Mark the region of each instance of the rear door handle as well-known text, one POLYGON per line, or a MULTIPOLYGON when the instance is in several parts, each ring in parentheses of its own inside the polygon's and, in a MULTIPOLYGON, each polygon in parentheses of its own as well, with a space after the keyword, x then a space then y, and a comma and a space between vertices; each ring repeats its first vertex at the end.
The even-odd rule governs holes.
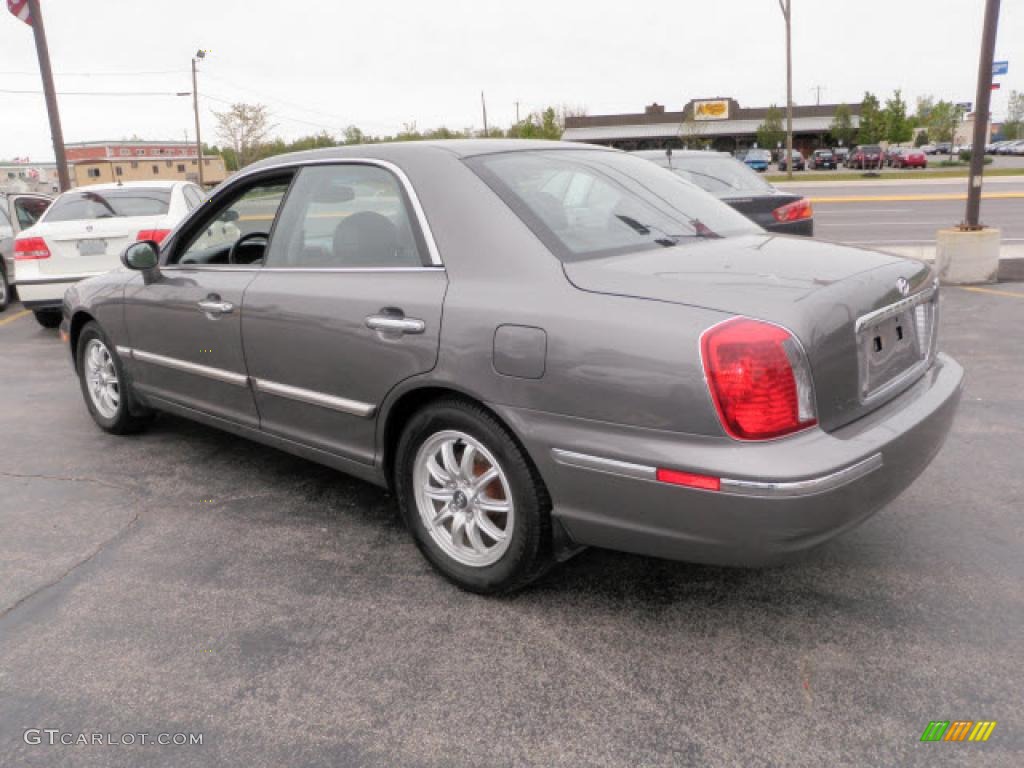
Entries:
POLYGON ((425 329, 425 321, 418 319, 395 315, 371 315, 366 318, 365 322, 367 327, 377 331, 404 334, 422 334, 425 329))
POLYGON ((234 309, 234 305, 230 302, 212 299, 206 299, 198 302, 197 306, 205 313, 209 315, 221 315, 231 313, 234 309))

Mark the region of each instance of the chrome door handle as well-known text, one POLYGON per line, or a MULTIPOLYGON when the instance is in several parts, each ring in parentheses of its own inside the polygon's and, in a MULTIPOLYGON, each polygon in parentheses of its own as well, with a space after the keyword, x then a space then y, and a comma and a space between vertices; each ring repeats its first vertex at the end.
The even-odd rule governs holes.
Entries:
POLYGON ((419 319, 390 315, 373 315, 366 317, 365 323, 367 327, 378 331, 405 334, 422 334, 425 329, 425 322, 419 319))
POLYGON ((207 299, 198 302, 197 306, 205 313, 211 315, 219 315, 231 313, 234 309, 234 305, 230 302, 217 300, 207 299))

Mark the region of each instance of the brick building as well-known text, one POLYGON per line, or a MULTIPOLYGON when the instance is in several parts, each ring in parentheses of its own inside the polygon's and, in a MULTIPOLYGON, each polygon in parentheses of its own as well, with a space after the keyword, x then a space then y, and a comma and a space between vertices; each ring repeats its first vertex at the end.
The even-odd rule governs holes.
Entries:
MULTIPOLYGON (((195 143, 168 141, 158 142, 142 141, 100 141, 67 144, 65 148, 73 187, 121 181, 176 180, 199 182, 198 161, 195 143)), ((208 185, 218 184, 228 176, 222 156, 210 155, 202 158, 204 182, 208 185)))

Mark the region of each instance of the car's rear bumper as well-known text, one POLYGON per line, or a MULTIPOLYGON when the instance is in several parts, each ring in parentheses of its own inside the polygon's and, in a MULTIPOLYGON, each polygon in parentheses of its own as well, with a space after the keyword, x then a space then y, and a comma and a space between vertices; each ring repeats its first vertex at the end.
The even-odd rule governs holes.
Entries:
POLYGON ((23 277, 18 282, 18 294, 23 304, 28 308, 40 309, 45 308, 60 308, 65 291, 71 286, 80 281, 102 273, 90 273, 79 275, 64 275, 48 277, 43 276, 35 277, 23 277))
POLYGON ((813 218, 789 222, 774 222, 763 225, 766 230, 775 234, 795 235, 811 237, 814 235, 814 223, 813 218))
POLYGON ((743 443, 728 439, 646 430, 495 406, 524 442, 552 494, 554 514, 577 543, 662 557, 708 563, 749 566, 769 564, 819 544, 864 520, 906 489, 940 449, 951 426, 962 389, 964 371, 954 360, 940 354, 931 369, 907 392, 867 416, 830 434, 816 429, 771 442, 743 443), (707 491, 659 483, 652 476, 657 466, 722 478, 721 491, 707 491))

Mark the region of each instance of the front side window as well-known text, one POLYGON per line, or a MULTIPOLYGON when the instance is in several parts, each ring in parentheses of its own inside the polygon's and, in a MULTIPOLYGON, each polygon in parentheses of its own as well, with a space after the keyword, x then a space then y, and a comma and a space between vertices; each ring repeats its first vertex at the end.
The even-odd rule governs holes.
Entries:
POLYGON ((124 187, 124 188, 90 191, 86 190, 66 193, 56 200, 50 208, 45 218, 47 222, 69 221, 142 216, 158 216, 167 215, 172 191, 168 188, 124 187))
POLYGON ((230 265, 245 266, 262 263, 272 226, 291 180, 289 176, 257 183, 242 190, 234 197, 212 209, 198 231, 194 231, 186 245, 173 253, 169 263, 230 265))
POLYGON ((422 254, 426 252, 418 228, 414 227, 408 200, 398 179, 386 169, 372 165, 341 164, 306 167, 299 174, 281 217, 268 260, 268 266, 290 268, 386 268, 423 266, 422 254))
POLYGON ((676 247, 705 238, 717 238, 762 231, 745 217, 702 190, 646 160, 620 153, 600 150, 543 150, 483 155, 468 159, 467 164, 507 203, 556 256, 567 262, 650 249, 676 247))

